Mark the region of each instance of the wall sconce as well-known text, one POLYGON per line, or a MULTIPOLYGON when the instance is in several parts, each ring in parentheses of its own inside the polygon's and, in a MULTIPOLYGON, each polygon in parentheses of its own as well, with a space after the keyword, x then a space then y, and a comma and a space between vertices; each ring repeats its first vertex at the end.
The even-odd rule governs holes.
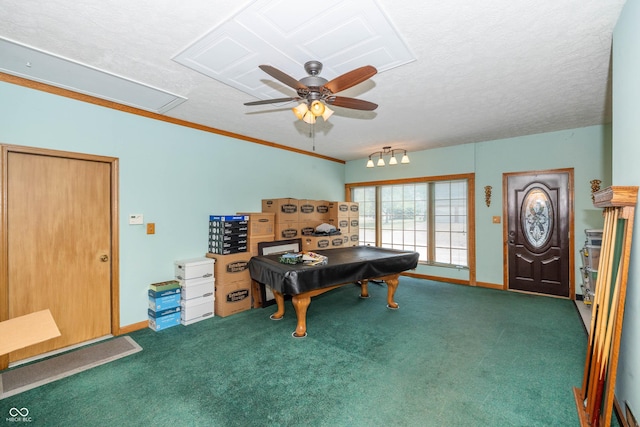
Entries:
POLYGON ((590 181, 591 187, 591 194, 592 202, 596 202, 595 201, 594 193, 600 190, 600 188, 601 180, 595 179, 590 181))
POLYGON ((485 193, 485 202, 487 207, 489 207, 491 203, 491 200, 492 186, 486 186, 484 187, 485 193))
POLYGON ((382 167, 386 165, 383 156, 391 155, 388 165, 397 165, 398 161, 395 156, 395 151, 403 151, 404 153, 400 161, 401 164, 407 164, 411 162, 407 154, 407 151, 403 149, 392 149, 391 146, 385 146, 382 151, 378 151, 373 153, 369 155, 368 160, 366 166, 368 168, 372 168, 376 166, 382 167), (371 156, 379 156, 377 161, 375 164, 371 156))

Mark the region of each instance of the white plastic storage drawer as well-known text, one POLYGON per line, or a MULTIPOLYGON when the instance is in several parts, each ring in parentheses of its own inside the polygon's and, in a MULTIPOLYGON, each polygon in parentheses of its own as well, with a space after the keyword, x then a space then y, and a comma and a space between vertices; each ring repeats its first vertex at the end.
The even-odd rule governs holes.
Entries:
POLYGON ((203 278, 205 279, 200 279, 180 280, 181 288, 181 295, 183 300, 187 300, 200 297, 213 296, 215 292, 215 279, 211 278, 203 278))
POLYGON ((211 297, 199 298, 185 301, 181 301, 181 319, 182 323, 193 321, 193 320, 206 318, 214 316, 214 296, 209 296, 211 297))
POLYGON ((215 259, 204 257, 196 258, 178 261, 175 261, 175 276, 177 279, 184 280, 213 277, 214 273, 214 265, 215 259))

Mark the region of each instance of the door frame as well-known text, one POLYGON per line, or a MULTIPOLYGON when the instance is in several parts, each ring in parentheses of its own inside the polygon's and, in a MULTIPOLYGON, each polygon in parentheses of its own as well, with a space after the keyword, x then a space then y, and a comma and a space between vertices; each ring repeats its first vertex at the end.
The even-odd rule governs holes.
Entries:
MULTIPOLYGON (((507 173, 503 173, 502 187, 503 207, 503 283, 502 289, 517 292, 529 293, 529 292, 512 289, 509 288, 508 228, 508 178, 515 176, 550 174, 568 174, 568 186, 569 236, 569 258, 568 262, 569 274, 569 300, 575 300, 575 266, 574 211, 574 168, 564 168, 562 169, 555 169, 507 173)), ((558 298, 566 298, 551 295, 534 293, 536 295, 543 295, 558 298)))
MULTIPOLYGON (((9 316, 8 271, 8 196, 8 178, 7 167, 9 153, 17 153, 39 155, 77 160, 92 161, 110 164, 111 230, 111 274, 110 283, 111 305, 111 335, 120 335, 119 278, 119 189, 118 185, 119 167, 118 158, 88 154, 22 146, 1 144, 0 182, 1 195, 0 202, 0 321, 8 320, 9 316)), ((0 366, 8 360, 8 355, 0 356, 0 366)))

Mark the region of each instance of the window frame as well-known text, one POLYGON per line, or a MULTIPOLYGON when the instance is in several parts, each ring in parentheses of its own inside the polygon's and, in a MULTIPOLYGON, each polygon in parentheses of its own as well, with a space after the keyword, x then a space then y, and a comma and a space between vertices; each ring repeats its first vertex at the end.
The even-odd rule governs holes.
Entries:
MULTIPOLYGON (((390 180, 349 183, 345 183, 345 201, 352 201, 351 193, 353 188, 362 187, 376 187, 376 224, 379 224, 380 210, 380 186, 386 186, 447 181, 466 180, 467 184, 467 207, 466 211, 467 215, 467 266, 457 266, 454 264, 445 264, 421 260, 418 264, 448 268, 468 269, 470 273, 470 283, 475 283, 475 214, 475 174, 472 173, 468 174, 461 174, 421 177, 390 180)), ((380 227, 375 226, 376 242, 380 242, 381 238, 380 234, 381 232, 380 227)), ((436 249, 432 245, 428 245, 428 251, 430 252, 436 249)), ((432 259, 434 258, 431 253, 427 258, 432 259)), ((432 203, 428 209, 432 209, 432 203)))

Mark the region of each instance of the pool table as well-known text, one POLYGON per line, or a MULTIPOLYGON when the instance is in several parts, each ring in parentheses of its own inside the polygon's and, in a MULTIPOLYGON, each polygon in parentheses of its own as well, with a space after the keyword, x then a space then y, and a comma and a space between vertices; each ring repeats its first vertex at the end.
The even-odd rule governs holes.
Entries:
POLYGON ((294 337, 306 337, 306 314, 311 298, 349 283, 361 282, 361 298, 368 298, 367 280, 381 280, 387 284, 387 307, 397 310, 398 306, 394 299, 400 273, 416 268, 419 256, 417 252, 405 251, 369 246, 355 246, 313 251, 327 257, 328 261, 326 265, 286 264, 279 262, 280 255, 276 254, 252 257, 249 263, 249 270, 252 279, 271 288, 277 304, 277 312, 271 315, 272 320, 281 320, 285 314, 284 295, 291 295, 297 318, 297 327, 293 333, 294 337))

